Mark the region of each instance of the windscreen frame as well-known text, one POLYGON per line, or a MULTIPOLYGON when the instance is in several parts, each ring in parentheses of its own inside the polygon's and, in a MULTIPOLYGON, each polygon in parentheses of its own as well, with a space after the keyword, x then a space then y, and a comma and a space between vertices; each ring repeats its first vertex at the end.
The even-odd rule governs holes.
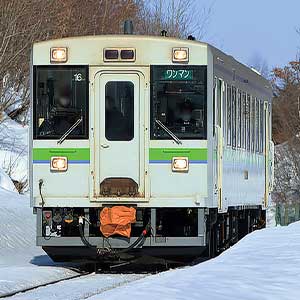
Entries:
POLYGON ((38 69, 52 69, 54 70, 59 68, 62 69, 83 68, 85 71, 86 76, 85 99, 85 109, 84 134, 77 136, 73 136, 71 135, 67 136, 66 140, 88 140, 89 138, 89 79, 89 65, 33 65, 32 70, 32 103, 31 105, 32 109, 31 120, 32 132, 32 136, 33 140, 56 140, 62 137, 58 135, 56 136, 46 136, 48 135, 42 136, 37 134, 37 106, 36 108, 37 102, 37 83, 38 79, 37 77, 38 69))
MULTIPOLYGON (((154 87, 159 81, 155 76, 155 68, 167 68, 177 70, 187 69, 190 70, 196 70, 200 71, 202 69, 204 73, 204 84, 203 82, 204 90, 204 96, 206 103, 205 102, 204 121, 204 137, 190 137, 178 136, 179 140, 207 140, 208 136, 207 126, 208 120, 208 95, 207 86, 208 82, 207 71, 207 65, 166 65, 151 65, 150 68, 150 140, 173 140, 170 136, 165 135, 164 137, 159 137, 155 136, 154 131, 154 121, 155 123, 154 114, 155 114, 154 110, 154 103, 155 91, 154 87)), ((192 82, 193 83, 200 83, 200 81, 194 80, 180 80, 176 79, 175 82, 182 83, 192 82)), ((176 132, 173 134, 177 135, 176 132)))

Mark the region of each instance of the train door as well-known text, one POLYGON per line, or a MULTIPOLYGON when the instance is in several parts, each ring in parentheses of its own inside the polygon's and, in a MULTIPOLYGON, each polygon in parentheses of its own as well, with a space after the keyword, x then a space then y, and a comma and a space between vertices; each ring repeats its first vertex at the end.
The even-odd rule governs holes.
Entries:
POLYGON ((214 96, 215 107, 214 112, 215 127, 216 155, 216 189, 218 208, 220 210, 222 210, 222 187, 223 165, 223 115, 224 83, 222 79, 217 79, 216 77, 214 96))
POLYGON ((140 73, 126 73, 100 72, 95 75, 95 134, 94 138, 95 142, 95 188, 97 197, 131 197, 141 197, 144 193, 143 167, 144 155, 142 150, 144 146, 140 128, 142 128, 143 121, 140 112, 140 99, 142 99, 141 78, 140 73))

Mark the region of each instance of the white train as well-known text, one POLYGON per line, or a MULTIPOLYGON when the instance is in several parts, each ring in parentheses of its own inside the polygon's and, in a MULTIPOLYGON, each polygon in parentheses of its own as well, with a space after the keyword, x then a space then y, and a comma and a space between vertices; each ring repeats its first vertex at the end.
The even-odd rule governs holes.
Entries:
POLYGON ((253 229, 263 227, 265 223, 265 212, 272 187, 273 169, 273 146, 271 140, 271 108, 272 90, 268 81, 254 71, 210 45, 192 40, 182 40, 166 37, 127 35, 88 36, 46 41, 34 44, 32 54, 32 87, 31 204, 37 216, 37 243, 55 260, 110 260, 142 255, 178 258, 194 257, 202 255, 214 256, 253 229))

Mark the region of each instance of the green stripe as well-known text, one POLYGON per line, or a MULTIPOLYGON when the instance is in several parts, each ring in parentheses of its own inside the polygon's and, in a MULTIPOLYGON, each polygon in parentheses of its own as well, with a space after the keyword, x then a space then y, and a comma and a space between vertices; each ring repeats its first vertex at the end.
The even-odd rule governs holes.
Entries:
POLYGON ((49 160, 53 156, 65 156, 70 160, 75 160, 73 161, 80 160, 90 160, 90 149, 88 148, 33 148, 33 160, 49 160))
POLYGON ((168 161, 172 159, 173 157, 178 156, 184 156, 189 158, 189 160, 203 160, 203 161, 207 160, 207 149, 205 148, 154 148, 150 148, 149 151, 149 160, 164 160, 168 161))

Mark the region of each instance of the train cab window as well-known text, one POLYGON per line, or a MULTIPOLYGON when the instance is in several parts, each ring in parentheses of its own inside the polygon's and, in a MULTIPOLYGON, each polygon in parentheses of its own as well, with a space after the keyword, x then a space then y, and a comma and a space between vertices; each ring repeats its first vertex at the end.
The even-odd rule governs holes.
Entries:
POLYGON ((151 139, 171 139, 170 132, 180 139, 207 139, 207 74, 207 66, 151 66, 151 139))
POLYGON ((107 140, 114 141, 129 141, 133 139, 134 135, 134 83, 127 81, 111 81, 106 84, 105 89, 105 135, 107 140))
POLYGON ((59 139, 67 132, 66 139, 84 139, 88 138, 88 76, 87 67, 83 66, 78 66, 74 67, 70 66, 42 66, 34 68, 34 85, 33 108, 34 127, 33 134, 35 139, 59 139))

